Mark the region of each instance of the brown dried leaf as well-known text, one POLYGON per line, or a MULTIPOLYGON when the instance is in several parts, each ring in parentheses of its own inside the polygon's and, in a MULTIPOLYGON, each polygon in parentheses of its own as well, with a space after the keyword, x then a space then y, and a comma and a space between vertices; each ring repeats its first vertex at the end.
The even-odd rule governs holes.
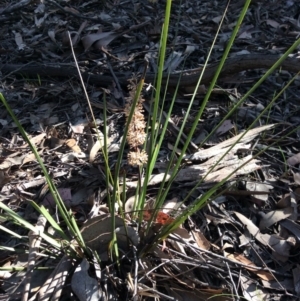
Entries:
POLYGON ((232 260, 232 261, 236 261, 244 264, 247 265, 246 269, 253 272, 262 279, 265 280, 269 281, 274 280, 274 279, 273 275, 269 272, 256 269, 256 265, 251 261, 242 255, 237 253, 229 254, 231 253, 226 253, 226 257, 232 260))
POLYGON ((73 151, 77 153, 81 153, 81 150, 75 139, 70 139, 66 140, 65 144, 73 151))
POLYGON ((195 240, 199 248, 207 250, 209 250, 211 246, 211 244, 206 238, 200 231, 196 231, 192 230, 191 232, 193 237, 195 240))

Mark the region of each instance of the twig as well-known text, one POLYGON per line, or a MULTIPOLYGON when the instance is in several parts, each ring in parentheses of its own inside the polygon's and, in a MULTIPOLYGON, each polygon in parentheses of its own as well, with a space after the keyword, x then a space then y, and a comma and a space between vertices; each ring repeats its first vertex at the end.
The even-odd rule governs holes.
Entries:
POLYGON ((32 2, 32 0, 23 0, 19 1, 15 4, 13 4, 5 8, 1 11, 0 10, 0 15, 11 13, 17 10, 19 10, 23 8, 32 2))
MULTIPOLYGON (((122 103, 122 107, 124 107, 125 103, 125 98, 123 93, 123 89, 121 87, 118 79, 114 72, 112 67, 109 61, 107 60, 107 65, 110 71, 116 85, 118 89, 118 91, 121 95, 122 103)), ((106 56, 106 54, 104 51, 104 55, 106 56)), ((107 57, 105 58, 107 59, 107 57)))
MULTIPOLYGON (((280 57, 279 55, 259 54, 252 54, 248 55, 242 55, 232 58, 228 58, 221 73, 221 77, 230 74, 234 74, 246 70, 251 70, 261 68, 269 68, 274 65, 280 57)), ((74 68, 70 65, 54 65, 46 64, 25 66, 27 65, 4 64, 0 64, 0 69, 4 74, 8 73, 34 75, 39 74, 40 76, 75 77, 79 78, 79 76, 74 68)), ((178 84, 178 80, 181 87, 190 87, 195 86, 198 81, 200 73, 202 72, 202 66, 200 68, 183 71, 181 76, 180 73, 170 74, 171 75, 165 74, 162 83, 166 84, 170 87, 176 87, 178 84)), ((112 76, 83 73, 80 76, 85 80, 92 84, 106 86, 110 85, 112 80, 112 76)), ((298 73, 300 69, 300 59, 294 58, 288 58, 282 62, 281 68, 290 72, 298 73)), ((207 67, 202 78, 202 84, 206 84, 210 82, 217 68, 219 63, 215 62, 207 67)), ((119 80, 120 85, 124 86, 128 86, 128 75, 124 72, 122 73, 115 73, 119 80)), ((145 82, 153 82, 155 78, 155 74, 151 73, 146 74, 145 82)))

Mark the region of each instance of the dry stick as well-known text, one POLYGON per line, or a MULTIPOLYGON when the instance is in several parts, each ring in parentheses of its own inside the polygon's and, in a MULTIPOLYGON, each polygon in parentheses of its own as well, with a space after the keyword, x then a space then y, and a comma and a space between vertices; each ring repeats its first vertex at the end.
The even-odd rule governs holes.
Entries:
MULTIPOLYGON (((29 62, 29 63, 23 65, 19 65, 19 69, 17 66, 16 69, 11 71, 10 73, 10 71, 6 72, 2 72, 6 74, 6 76, 2 77, 1 76, 1 81, 3 81, 10 76, 16 74, 22 74, 22 73, 23 68, 26 68, 26 66, 30 66, 33 64, 29 62)), ((1 73, 2 69, 0 66, 0 71, 1 73)), ((1 65, 4 66, 6 65, 1 65)))
MULTIPOLYGON (((119 91, 118 91, 121 95, 122 102, 122 106, 126 105, 125 104, 125 99, 122 88, 121 87, 117 77, 115 74, 111 65, 107 58, 106 56, 106 59, 106 63, 110 71, 116 85, 119 91)), ((105 57, 106 55, 105 51, 104 53, 105 57)))
POLYGON ((66 9, 56 2, 52 0, 47 0, 46 3, 49 3, 55 6, 65 13, 74 17, 87 20, 99 22, 100 21, 104 22, 100 18, 96 18, 90 17, 75 13, 74 12, 70 10, 66 10, 66 9))
MULTIPOLYGON (((67 65, 58 65, 60 64, 50 65, 45 64, 37 65, 0 64, 0 70, 4 74, 10 73, 17 74, 26 74, 30 76, 45 76, 68 77, 79 77, 76 69, 71 64, 67 65)), ((231 75, 245 70, 256 69, 268 69, 274 65, 280 57, 280 55, 260 54, 251 54, 247 55, 241 55, 230 58, 227 59, 220 76, 231 75)), ((180 77, 180 73, 171 74, 169 78, 168 87, 176 87, 180 79, 180 85, 180 86, 187 87, 191 87, 197 84, 200 74, 203 68, 202 67, 190 70, 184 71, 183 70, 181 78, 180 77)), ((83 79, 90 82, 89 83, 101 86, 107 86, 112 83, 113 79, 110 75, 98 75, 90 74, 86 72, 81 73, 83 79)), ((288 58, 282 63, 281 68, 290 72, 298 73, 300 69, 300 59, 294 58, 288 58)), ((208 66, 205 70, 202 80, 202 84, 208 84, 212 79, 219 64, 219 62, 215 62, 208 66)), ((131 74, 129 73, 114 73, 118 78, 120 85, 127 86, 128 82, 127 81, 131 74)), ((155 74, 149 72, 146 76, 145 82, 153 82, 155 78, 155 74)), ((168 74, 165 74, 163 78, 163 84, 167 84, 168 74)))
MULTIPOLYGON (((106 21, 100 18, 96 17, 89 17, 78 13, 74 13, 73 11, 65 9, 65 8, 60 5, 60 4, 53 0, 46 0, 46 2, 55 6, 65 13, 65 14, 82 19, 98 22, 100 21, 102 23, 109 25, 111 25, 111 21, 106 21)), ((125 33, 127 33, 132 30, 135 30, 146 25, 146 24, 150 23, 151 19, 150 19, 137 25, 134 25, 127 30, 120 34, 121 35, 125 33)))

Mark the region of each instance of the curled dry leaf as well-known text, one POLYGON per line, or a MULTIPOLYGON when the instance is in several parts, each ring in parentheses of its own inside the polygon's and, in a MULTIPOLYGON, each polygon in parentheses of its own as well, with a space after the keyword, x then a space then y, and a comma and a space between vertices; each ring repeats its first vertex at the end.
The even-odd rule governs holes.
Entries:
POLYGON ((295 155, 294 155, 287 159, 287 164, 290 166, 296 166, 294 165, 299 164, 300 160, 300 153, 299 153, 295 155))
POLYGON ((226 257, 234 261, 240 262, 246 265, 248 265, 244 267, 248 270, 253 272, 262 279, 268 281, 274 280, 274 276, 269 272, 268 271, 264 271, 257 269, 256 265, 251 261, 242 255, 240 254, 234 253, 232 254, 228 253, 227 252, 226 257))
POLYGON ((90 34, 82 38, 82 42, 86 52, 95 42, 97 42, 97 46, 98 48, 103 47, 105 47, 117 37, 121 34, 119 34, 114 32, 99 32, 101 33, 90 34))

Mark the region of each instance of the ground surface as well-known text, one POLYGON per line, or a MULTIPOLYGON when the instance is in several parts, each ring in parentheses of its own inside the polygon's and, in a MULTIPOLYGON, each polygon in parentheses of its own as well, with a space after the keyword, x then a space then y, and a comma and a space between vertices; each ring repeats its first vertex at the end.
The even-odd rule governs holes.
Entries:
MULTIPOLYGON (((63 198, 74 214, 79 225, 95 213, 95 203, 105 207, 106 200, 103 157, 96 147, 95 129, 82 86, 78 78, 68 36, 69 31, 75 53, 99 128, 103 131, 103 97, 105 92, 108 104, 108 124, 110 140, 109 157, 113 171, 125 122, 123 107, 128 93, 127 80, 143 72, 146 58, 149 64, 144 98, 150 103, 153 80, 151 76, 156 70, 159 41, 165 6, 164 0, 156 3, 132 0, 120 2, 88 1, 44 1, 44 5, 36 1, 11 1, 0 6, 0 52, 1 66, 0 89, 15 114, 36 146, 63 198)), ((141 277, 139 292, 151 287, 150 296, 145 293, 138 295, 141 301, 160 295, 161 300, 206 300, 211 296, 221 300, 298 300, 300 295, 299 256, 300 226, 298 222, 298 204, 300 197, 299 149, 300 117, 299 79, 296 79, 255 124, 256 131, 225 159, 206 177, 189 198, 189 203, 204 193, 215 183, 223 179, 246 158, 254 157, 263 147, 272 146, 263 154, 258 156, 239 173, 235 173, 215 201, 194 215, 184 226, 191 237, 183 242, 167 241, 167 249, 157 250, 155 263, 149 257, 143 267, 148 277, 141 277), (148 271, 165 260, 171 262, 152 272, 148 271)), ((196 148, 233 106, 261 77, 266 70, 249 67, 239 72, 227 73, 219 80, 190 145, 186 166, 182 168, 174 185, 170 190, 168 199, 178 204, 232 142, 226 143, 247 128, 294 75, 292 68, 275 72, 229 117, 205 143, 200 151, 196 148)), ((1 201, 32 223, 36 223, 37 215, 27 201, 33 200, 51 207, 54 203, 47 197, 48 189, 40 169, 33 156, 4 107, 0 104, 0 177, 1 201)), ((179 71, 200 68, 205 61, 227 1, 191 1, 173 2, 165 70, 177 76, 179 71)), ((279 1, 253 1, 231 51, 230 58, 243 61, 243 56, 258 54, 261 60, 283 54, 300 36, 300 3, 291 0, 279 1)), ((167 136, 160 152, 155 171, 156 178, 149 186, 149 199, 155 197, 173 146, 177 137, 176 126, 180 126, 190 101, 195 83, 181 82, 167 136)), ((221 58, 244 1, 231 1, 225 20, 209 61, 213 64, 221 58)), ((1 290, 5 301, 11 293, 11 300, 19 300, 20 282, 26 273, 3 274, 1 290)), ((2 266, 27 265, 28 258, 4 249, 0 255, 2 266)), ((122 172, 128 183, 128 195, 134 195, 138 170, 128 166, 124 157, 122 172)), ((0 235, 1 245, 17 249, 28 249, 27 243, 2 231, 0 235)), ((205 94, 207 85, 202 87, 193 105, 185 130, 187 135, 205 94)), ((37 274, 31 281, 34 288, 42 287, 48 275, 37 274)), ((78 300, 72 294, 71 286, 66 285, 61 298, 78 300)), ((23 232, 6 222, 5 226, 25 237, 27 232, 23 232)), ((166 101, 171 100, 175 87, 170 84, 166 101)), ((300 54, 295 49, 292 56, 296 61, 300 54)), ((175 208, 168 213, 177 216, 175 208)))

